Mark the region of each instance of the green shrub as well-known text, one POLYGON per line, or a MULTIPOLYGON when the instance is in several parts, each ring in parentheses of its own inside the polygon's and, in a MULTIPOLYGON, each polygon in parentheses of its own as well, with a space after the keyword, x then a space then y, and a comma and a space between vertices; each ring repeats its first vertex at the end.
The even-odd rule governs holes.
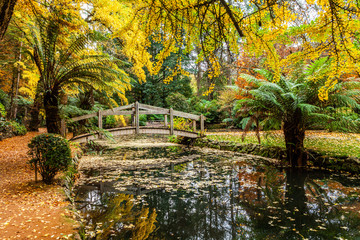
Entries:
POLYGON ((27 132, 26 127, 14 121, 7 121, 0 119, 0 140, 7 138, 13 137, 14 135, 16 136, 21 135, 25 135, 27 132))
POLYGON ((32 139, 28 146, 30 147, 29 153, 32 157, 30 164, 35 167, 35 172, 38 168, 43 180, 46 184, 50 184, 58 172, 66 170, 71 163, 71 152, 68 141, 59 135, 45 133, 37 136, 32 139))
POLYGON ((25 126, 16 122, 17 121, 11 121, 10 124, 12 128, 12 132, 17 136, 24 135, 27 133, 27 130, 25 126))
POLYGON ((145 115, 141 114, 140 116, 139 114, 139 125, 142 126, 146 126, 147 122, 147 115, 145 115))
POLYGON ((113 115, 109 115, 105 117, 104 128, 108 129, 109 128, 115 128, 117 126, 117 122, 115 116, 113 115))
POLYGON ((187 98, 182 94, 178 92, 173 92, 167 96, 165 101, 168 106, 173 108, 175 110, 187 112, 189 111, 190 107, 189 103, 187 102, 187 98))

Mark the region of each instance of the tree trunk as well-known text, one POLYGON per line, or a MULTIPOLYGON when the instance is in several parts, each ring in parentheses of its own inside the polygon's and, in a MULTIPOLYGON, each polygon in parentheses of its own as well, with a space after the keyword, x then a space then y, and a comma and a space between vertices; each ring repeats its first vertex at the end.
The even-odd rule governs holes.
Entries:
POLYGON ((295 116, 292 121, 285 121, 283 130, 285 138, 287 158, 288 163, 293 167, 299 167, 306 166, 306 159, 304 155, 304 147, 305 129, 303 125, 302 127, 301 120, 301 114, 300 109, 295 115, 295 116))
POLYGON ((28 126, 29 131, 39 131, 40 122, 39 115, 40 110, 42 105, 42 98, 40 92, 40 87, 39 82, 36 91, 36 93, 33 104, 30 111, 30 119, 29 128, 28 126))
POLYGON ((46 122, 47 132, 49 133, 53 133, 60 134, 61 132, 61 121, 59 111, 59 101, 58 103, 59 91, 57 89, 50 91, 46 91, 44 95, 44 105, 46 117, 46 122))
MULTIPOLYGON (((18 103, 18 95, 20 79, 21 75, 21 70, 19 65, 16 70, 16 78, 13 79, 12 87, 11 98, 10 110, 8 114, 8 118, 11 120, 13 120, 15 119, 17 115, 18 103)), ((21 42, 20 45, 19 50, 18 61, 20 62, 22 59, 22 49, 23 42, 21 42)))
POLYGON ((18 0, 0 0, 0 40, 2 39, 7 29, 9 23, 11 19, 15 5, 17 1, 18 0))

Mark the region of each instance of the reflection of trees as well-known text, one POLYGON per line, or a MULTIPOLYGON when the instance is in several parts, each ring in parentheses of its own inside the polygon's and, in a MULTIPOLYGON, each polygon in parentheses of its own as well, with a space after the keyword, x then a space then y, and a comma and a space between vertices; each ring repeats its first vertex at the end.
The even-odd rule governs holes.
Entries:
POLYGON ((147 196, 146 200, 150 207, 157 209, 157 223, 159 230, 151 234, 149 239, 232 239, 236 237, 236 231, 235 227, 236 221, 236 213, 237 199, 233 196, 234 188, 238 188, 235 183, 237 179, 229 177, 224 187, 220 188, 214 185, 205 188, 198 193, 195 191, 179 190, 171 193, 160 190, 147 196))
POLYGON ((124 194, 110 195, 104 195, 100 199, 101 203, 97 206, 93 206, 91 211, 87 211, 88 220, 86 224, 89 235, 89 238, 98 239, 108 239, 114 236, 121 239, 126 239, 130 238, 134 240, 140 240, 147 239, 150 233, 155 230, 156 214, 154 209, 149 215, 149 208, 139 208, 135 206, 133 196, 124 194))
MULTIPOLYGON (((99 191, 93 194, 91 200, 93 204, 87 207, 88 219, 87 224, 91 226, 90 230, 98 234, 97 239, 107 239, 114 235, 116 239, 242 239, 333 239, 340 236, 349 239, 353 239, 359 236, 359 217, 348 214, 340 207, 351 203, 346 197, 350 191, 349 187, 339 202, 340 195, 334 195, 341 184, 329 179, 328 175, 303 170, 297 171, 293 169, 279 170, 272 167, 249 166, 248 164, 237 164, 238 169, 225 170, 213 167, 206 171, 207 167, 200 162, 201 168, 191 173, 191 181, 193 185, 186 189, 176 190, 169 192, 154 189, 147 193, 144 199, 150 205, 146 208, 133 203, 133 197, 122 193, 114 194, 115 189, 100 184, 99 191), (203 189, 197 183, 203 180, 215 183, 203 189), (155 208, 157 213, 148 210, 155 208), (225 176, 220 179, 214 176, 225 176)), ((184 165, 179 165, 173 168, 175 172, 190 173, 184 170, 184 165)))
POLYGON ((335 198, 332 200, 329 196, 331 190, 328 186, 322 187, 313 178, 327 179, 329 177, 324 175, 310 177, 315 173, 309 173, 303 169, 286 169, 284 172, 286 178, 281 178, 282 173, 272 168, 264 170, 263 174, 259 174, 259 169, 256 171, 239 171, 239 182, 241 183, 244 178, 248 178, 252 184, 248 183, 240 188, 242 192, 239 196, 241 200, 241 205, 246 212, 248 218, 244 217, 237 218, 240 229, 240 236, 245 238, 258 239, 299 239, 305 238, 316 239, 333 239, 340 236, 353 238, 355 236, 359 236, 359 217, 347 214, 335 205, 335 198), (273 235, 274 231, 278 234, 273 235))

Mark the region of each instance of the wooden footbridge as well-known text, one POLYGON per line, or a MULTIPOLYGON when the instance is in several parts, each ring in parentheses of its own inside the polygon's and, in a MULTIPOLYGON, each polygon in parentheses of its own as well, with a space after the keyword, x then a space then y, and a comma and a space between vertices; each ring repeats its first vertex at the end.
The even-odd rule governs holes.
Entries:
MULTIPOLYGON (((125 106, 122 106, 112 109, 98 111, 98 112, 76 117, 69 120, 72 121, 78 121, 95 117, 98 117, 98 128, 103 129, 102 117, 110 115, 131 115, 132 122, 132 126, 109 129, 105 129, 114 136, 137 134, 149 134, 172 135, 193 138, 198 138, 204 134, 204 123, 205 117, 202 115, 197 115, 173 110, 172 108, 168 109, 147 105, 136 102, 125 106), (150 126, 140 126, 140 122, 139 118, 141 114, 157 114, 164 115, 163 127, 159 126, 154 127, 150 126), (192 120, 192 131, 181 130, 179 129, 174 129, 174 117, 180 117, 192 120), (197 132, 196 127, 196 122, 200 121, 200 132, 197 132), (168 116, 169 118, 169 124, 168 121, 168 116)), ((70 140, 77 142, 86 142, 95 139, 102 138, 101 131, 91 133, 75 136, 70 140)), ((66 128, 66 123, 63 124, 62 132, 65 132, 66 128)))

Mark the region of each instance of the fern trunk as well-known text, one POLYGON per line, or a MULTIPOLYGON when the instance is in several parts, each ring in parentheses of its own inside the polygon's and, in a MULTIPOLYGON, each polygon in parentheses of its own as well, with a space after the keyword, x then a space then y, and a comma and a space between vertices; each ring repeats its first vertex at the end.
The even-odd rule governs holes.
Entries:
POLYGON ((301 111, 296 111, 293 118, 289 121, 284 121, 283 130, 285 138, 286 150, 287 156, 287 160, 291 167, 302 167, 307 165, 306 160, 304 152, 305 129, 301 121, 301 111))
POLYGON ((37 88, 36 93, 33 104, 31 107, 30 113, 30 117, 29 128, 28 126, 29 131, 39 131, 39 127, 41 122, 39 116, 40 111, 42 104, 42 98, 40 93, 38 89, 37 88))
POLYGON ((59 104, 58 100, 59 96, 59 91, 57 90, 53 90, 51 91, 46 91, 44 95, 44 105, 46 117, 46 125, 48 133, 53 133, 60 134, 61 132, 61 122, 59 108, 59 104))

